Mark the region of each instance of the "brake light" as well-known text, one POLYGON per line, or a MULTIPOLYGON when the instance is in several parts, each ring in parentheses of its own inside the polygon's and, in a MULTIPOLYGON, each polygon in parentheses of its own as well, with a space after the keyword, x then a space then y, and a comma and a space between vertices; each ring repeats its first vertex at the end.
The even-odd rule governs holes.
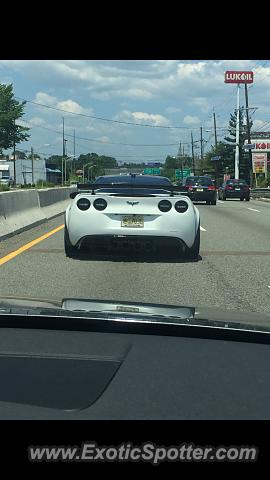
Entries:
POLYGON ((100 211, 104 210, 107 206, 107 203, 105 199, 99 198, 100 199, 96 199, 93 204, 96 210, 100 211))
POLYGON ((225 190, 231 190, 234 188, 231 186, 227 185, 225 188, 225 190))
POLYGON ((159 202, 158 205, 159 210, 163 212, 167 212, 171 210, 172 206, 171 202, 167 200, 163 200, 159 202))
POLYGON ((187 211, 188 207, 188 205, 186 201, 182 200, 175 202, 175 210, 179 213, 183 213, 187 211))
POLYGON ((216 187, 214 185, 210 185, 209 187, 208 185, 208 190, 216 190, 216 187))
POLYGON ((189 186, 188 189, 190 191, 192 191, 193 190, 193 186, 189 186))
POLYGON ((80 198, 77 202, 77 206, 80 210, 84 211, 90 208, 91 202, 86 198, 80 198))

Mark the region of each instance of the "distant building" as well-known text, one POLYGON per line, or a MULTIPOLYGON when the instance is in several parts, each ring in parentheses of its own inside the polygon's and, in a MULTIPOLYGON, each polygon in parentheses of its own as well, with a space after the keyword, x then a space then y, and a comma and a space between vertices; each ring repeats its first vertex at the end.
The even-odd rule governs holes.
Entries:
MULTIPOLYGON (((15 155, 16 180, 16 184, 20 185, 28 184, 32 184, 32 160, 28 158, 17 158, 17 155, 15 155)), ((33 162, 33 180, 35 185, 39 180, 46 181, 46 170, 45 159, 39 158, 35 158, 33 162)), ((11 180, 11 184, 14 179, 14 167, 13 156, 11 155, 9 160, 5 162, 9 167, 9 173, 11 180)))
POLYGON ((60 169, 59 170, 56 164, 46 163, 46 181, 50 183, 59 184, 63 183, 62 182, 62 173, 60 169))

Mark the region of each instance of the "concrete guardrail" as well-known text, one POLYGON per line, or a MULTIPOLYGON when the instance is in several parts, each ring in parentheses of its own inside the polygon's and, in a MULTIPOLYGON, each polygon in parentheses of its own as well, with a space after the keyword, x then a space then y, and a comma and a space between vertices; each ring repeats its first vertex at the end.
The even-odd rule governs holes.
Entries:
POLYGON ((64 187, 62 188, 54 188, 39 190, 21 190, 4 192, 0 192, 0 240, 3 240, 32 227, 43 223, 52 218, 63 213, 71 201, 69 195, 76 188, 72 187, 64 187))

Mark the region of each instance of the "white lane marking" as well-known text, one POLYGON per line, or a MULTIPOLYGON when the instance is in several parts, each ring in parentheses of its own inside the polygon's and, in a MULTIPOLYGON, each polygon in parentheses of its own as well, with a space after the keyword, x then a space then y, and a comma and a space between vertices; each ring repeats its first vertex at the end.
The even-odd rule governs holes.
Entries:
POLYGON ((205 229, 201 226, 200 225, 200 230, 205 232, 207 230, 205 229))
POLYGON ((248 207, 249 210, 254 211, 260 213, 260 211, 255 209, 251 208, 248 207))
POLYGON ((216 201, 219 203, 226 203, 224 201, 218 200, 216 201))

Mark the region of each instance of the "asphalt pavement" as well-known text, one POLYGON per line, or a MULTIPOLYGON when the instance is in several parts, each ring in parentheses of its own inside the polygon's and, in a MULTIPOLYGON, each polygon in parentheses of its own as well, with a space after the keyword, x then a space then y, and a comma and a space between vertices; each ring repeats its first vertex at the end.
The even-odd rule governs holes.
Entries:
POLYGON ((132 250, 122 253, 117 251, 103 252, 91 257, 86 253, 78 259, 66 258, 63 246, 63 215, 53 219, 37 227, 0 242, 0 297, 8 296, 60 300, 64 298, 81 298, 164 303, 191 306, 209 306, 252 312, 270 312, 270 203, 254 200, 248 201, 230 200, 225 202, 218 201, 216 206, 198 205, 201 216, 201 259, 197 262, 187 261, 183 258, 175 258, 174 252, 169 252, 165 249, 157 254, 145 254, 132 250))

